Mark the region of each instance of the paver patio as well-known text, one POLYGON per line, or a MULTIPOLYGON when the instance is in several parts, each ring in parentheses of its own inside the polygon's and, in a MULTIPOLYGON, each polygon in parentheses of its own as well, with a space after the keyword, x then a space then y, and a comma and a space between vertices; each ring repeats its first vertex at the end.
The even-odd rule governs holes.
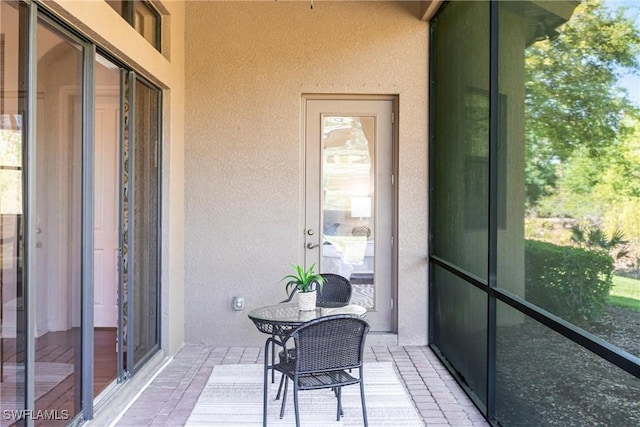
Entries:
MULTIPOLYGON (((263 347, 211 347, 196 345, 186 345, 177 354, 113 424, 117 426, 183 426, 187 420, 215 365, 224 364, 261 364, 263 360, 263 347)), ((367 347, 364 361, 392 362, 404 386, 409 393, 418 412, 429 427, 448 426, 489 426, 485 419, 449 373, 429 348, 422 346, 404 346, 390 347, 367 347)))

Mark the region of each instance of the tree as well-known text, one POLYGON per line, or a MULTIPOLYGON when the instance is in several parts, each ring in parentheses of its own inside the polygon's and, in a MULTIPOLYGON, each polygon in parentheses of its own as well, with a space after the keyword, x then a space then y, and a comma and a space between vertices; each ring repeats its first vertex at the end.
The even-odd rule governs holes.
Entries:
MULTIPOLYGON (((525 99, 526 115, 526 194, 528 207, 533 207, 543 197, 553 193, 558 179, 558 167, 577 157, 588 160, 601 159, 613 152, 612 147, 624 140, 634 129, 623 118, 637 119, 640 113, 637 106, 631 103, 625 90, 617 85, 621 75, 639 71, 640 31, 631 19, 625 16, 623 7, 614 11, 606 10, 601 0, 582 2, 575 10, 570 20, 559 29, 561 34, 556 40, 536 42, 526 50, 526 95, 525 99)), ((596 168, 607 162, 590 162, 596 168)), ((598 174, 598 170, 589 170, 590 174, 598 174)))

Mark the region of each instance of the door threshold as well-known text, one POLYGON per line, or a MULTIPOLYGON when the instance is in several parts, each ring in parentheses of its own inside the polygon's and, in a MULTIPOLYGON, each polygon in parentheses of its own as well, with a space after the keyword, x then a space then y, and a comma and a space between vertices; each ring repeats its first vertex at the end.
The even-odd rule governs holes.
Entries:
POLYGON ((130 379, 118 384, 113 384, 104 392, 99 395, 99 399, 94 400, 94 418, 83 424, 83 426, 99 426, 114 425, 122 415, 148 386, 153 379, 157 376, 172 358, 165 355, 162 350, 158 350, 130 379))

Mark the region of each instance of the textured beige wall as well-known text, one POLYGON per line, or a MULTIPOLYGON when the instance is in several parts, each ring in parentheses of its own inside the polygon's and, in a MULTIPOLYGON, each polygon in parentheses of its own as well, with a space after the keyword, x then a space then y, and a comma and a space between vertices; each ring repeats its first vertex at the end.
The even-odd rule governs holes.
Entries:
POLYGON ((185 210, 185 302, 186 342, 222 345, 260 345, 266 336, 259 334, 247 318, 248 309, 281 300, 286 295, 279 279, 288 272, 289 264, 302 262, 301 246, 303 185, 302 94, 399 94, 399 246, 398 332, 400 344, 426 344, 427 338, 427 78, 428 24, 420 20, 420 2, 320 2, 311 10, 308 2, 186 2, 186 55, 185 210), (245 296, 247 309, 237 313, 230 308, 234 295, 245 296))
POLYGON ((163 174, 162 226, 162 313, 161 317, 162 331, 162 348, 172 355, 184 344, 184 133, 184 0, 172 0, 163 2, 163 24, 165 28, 164 35, 168 36, 164 44, 165 53, 161 54, 145 40, 110 7, 102 0, 48 0, 45 5, 131 67, 163 88, 163 174))

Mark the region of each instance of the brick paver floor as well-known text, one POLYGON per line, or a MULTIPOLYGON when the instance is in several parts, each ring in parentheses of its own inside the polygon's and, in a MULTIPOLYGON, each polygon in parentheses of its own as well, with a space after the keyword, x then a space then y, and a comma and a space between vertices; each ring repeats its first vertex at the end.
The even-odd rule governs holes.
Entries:
MULTIPOLYGON (((257 347, 210 347, 194 345, 184 346, 114 424, 118 426, 124 427, 159 426, 183 426, 188 418, 212 371, 214 365, 246 363, 250 364, 263 363, 262 348, 257 347)), ((406 346, 384 347, 367 347, 364 361, 392 362, 419 413, 428 427, 449 426, 489 426, 485 419, 442 364, 428 347, 418 346, 406 346)))

